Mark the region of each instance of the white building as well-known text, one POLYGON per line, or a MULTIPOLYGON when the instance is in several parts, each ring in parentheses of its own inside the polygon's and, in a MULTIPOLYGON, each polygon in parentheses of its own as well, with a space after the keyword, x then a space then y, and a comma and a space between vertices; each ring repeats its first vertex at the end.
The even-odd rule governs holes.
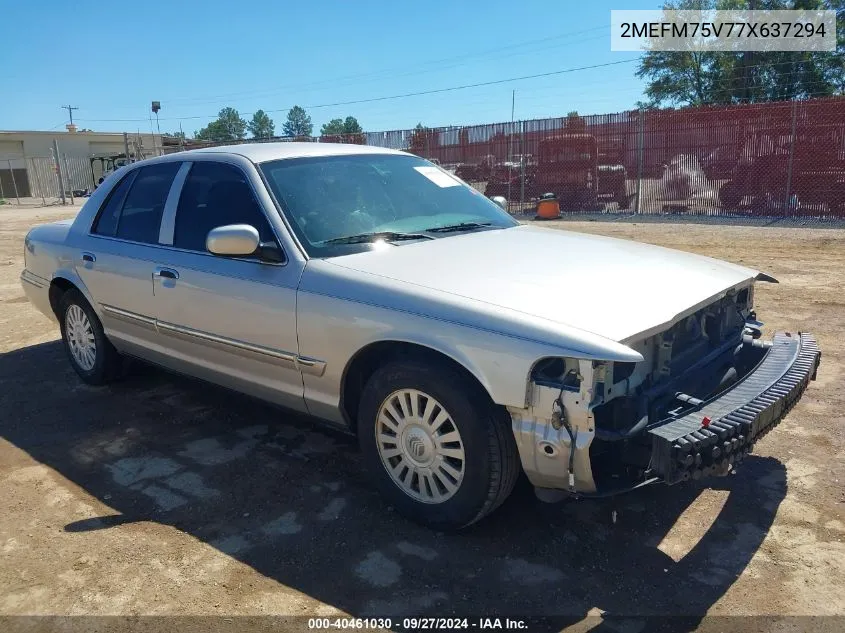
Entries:
MULTIPOLYGON (((58 192, 58 181, 56 171, 56 159, 52 141, 57 140, 60 161, 67 190, 92 188, 102 174, 103 162, 92 158, 125 154, 124 133, 61 131, 0 131, 0 197, 8 198, 38 196, 55 196, 58 192)), ((160 135, 128 133, 127 140, 130 155, 145 158, 162 153, 160 135)))

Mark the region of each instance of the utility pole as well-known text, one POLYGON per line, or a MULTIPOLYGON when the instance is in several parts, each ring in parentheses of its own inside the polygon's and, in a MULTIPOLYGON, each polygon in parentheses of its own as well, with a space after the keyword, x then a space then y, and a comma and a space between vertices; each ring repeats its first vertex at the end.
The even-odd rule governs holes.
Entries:
POLYGON ((159 117, 158 113, 161 107, 161 106, 159 101, 152 101, 151 111, 155 114, 156 118, 156 128, 158 132, 159 155, 163 155, 163 150, 161 136, 159 121, 159 117))
POLYGON ((507 199, 509 204, 511 197, 512 166, 513 152, 514 121, 515 103, 515 88, 512 93, 511 124, 509 130, 508 164, 508 187, 507 191, 508 195, 507 199))
POLYGON ((515 88, 512 92, 512 97, 511 120, 511 136, 510 134, 511 140, 509 150, 509 155, 508 160, 510 161, 512 157, 513 141, 512 143, 513 135, 513 128, 515 108, 515 88))
MULTIPOLYGON (((754 75, 751 69, 754 59, 754 55, 752 51, 744 51, 742 57, 744 69, 743 72, 744 94, 746 104, 751 102, 753 94, 752 86, 754 75)), ((756 10, 756 0, 750 0, 750 4, 749 9, 752 11, 756 10)))
POLYGON ((63 105, 62 108, 68 110, 70 122, 70 125, 73 125, 73 113, 72 115, 73 110, 78 110, 79 108, 75 106, 67 105, 63 105))

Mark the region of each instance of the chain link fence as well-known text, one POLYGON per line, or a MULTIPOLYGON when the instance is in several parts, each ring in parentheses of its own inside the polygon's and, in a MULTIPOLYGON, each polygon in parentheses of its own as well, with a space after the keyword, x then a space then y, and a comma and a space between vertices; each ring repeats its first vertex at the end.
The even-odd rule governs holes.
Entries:
POLYGON ((660 110, 640 110, 611 114, 562 117, 460 127, 424 128, 334 136, 263 139, 277 141, 349 142, 405 150, 438 163, 486 195, 505 197, 511 214, 533 214, 540 196, 554 194, 563 214, 641 215, 646 216, 684 215, 735 218, 771 217, 815 219, 845 219, 845 97, 798 101, 660 110))
MULTIPOLYGON (((248 142, 289 141, 342 142, 401 149, 434 161, 488 196, 504 196, 511 214, 533 214, 539 199, 548 194, 556 196, 563 214, 644 215, 671 215, 824 219, 845 219, 845 97, 798 101, 661 110, 640 110, 600 115, 582 115, 458 127, 426 128, 316 137, 257 139, 248 142)), ((93 191, 99 180, 92 158, 59 153, 50 156, 13 158, 0 161, 0 199, 34 205, 58 204, 93 191)), ((181 141, 168 151, 227 143, 181 141)), ((130 147, 133 156, 146 157, 146 153, 130 147)))
POLYGON ((505 197, 512 213, 532 213, 540 196, 554 194, 563 213, 579 213, 753 217, 845 218, 845 98, 674 110, 640 110, 615 114, 565 117, 480 126, 415 130, 377 135, 371 140, 393 139, 393 145, 439 163, 487 195, 505 197))
POLYGON ((94 189, 93 173, 90 160, 86 157, 72 156, 60 154, 58 160, 53 156, 22 157, 0 161, 0 199, 7 203, 14 203, 20 206, 46 206, 67 203, 74 203, 75 199, 89 195, 94 189))

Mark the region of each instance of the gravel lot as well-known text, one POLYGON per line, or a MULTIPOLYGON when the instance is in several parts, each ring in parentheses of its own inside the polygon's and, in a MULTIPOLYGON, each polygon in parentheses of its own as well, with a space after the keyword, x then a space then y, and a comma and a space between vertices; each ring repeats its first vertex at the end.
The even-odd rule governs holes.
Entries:
POLYGON ((301 418, 220 389, 140 366, 125 381, 108 388, 86 387, 74 376, 58 340, 58 328, 27 304, 19 283, 24 235, 29 226, 74 214, 66 209, 0 209, 0 614, 161 614, 417 616, 553 616, 548 627, 584 626, 602 614, 633 617, 627 630, 643 630, 641 617, 653 614, 705 615, 845 615, 845 375, 845 230, 593 222, 548 223, 553 227, 625 237, 701 253, 760 268, 781 279, 779 285, 759 284, 756 309, 769 328, 813 331, 824 351, 818 378, 786 421, 763 440, 734 476, 671 488, 652 487, 615 499, 547 505, 536 502, 529 486, 522 486, 500 510, 472 530, 458 535, 435 534, 395 516, 376 494, 361 471, 354 442, 301 418))

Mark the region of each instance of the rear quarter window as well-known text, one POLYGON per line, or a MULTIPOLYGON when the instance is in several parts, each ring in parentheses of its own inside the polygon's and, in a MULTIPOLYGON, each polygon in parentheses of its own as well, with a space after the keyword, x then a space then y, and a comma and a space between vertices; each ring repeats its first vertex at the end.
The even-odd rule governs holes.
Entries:
POLYGON ((116 235, 119 217, 127 194, 138 172, 134 171, 125 176, 112 190, 101 207, 95 220, 92 231, 93 233, 112 237, 116 235))

